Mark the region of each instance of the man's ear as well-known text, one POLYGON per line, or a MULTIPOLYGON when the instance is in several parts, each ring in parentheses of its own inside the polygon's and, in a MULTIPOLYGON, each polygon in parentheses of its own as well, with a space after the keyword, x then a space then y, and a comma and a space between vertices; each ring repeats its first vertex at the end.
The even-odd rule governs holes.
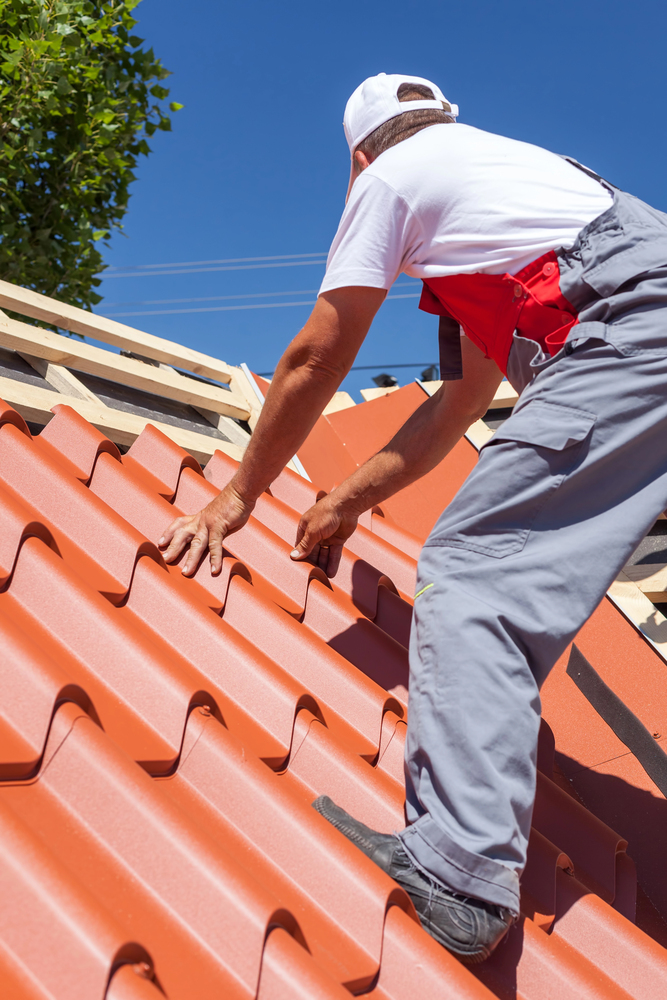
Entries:
POLYGON ((347 204, 355 180, 358 175, 370 165, 370 161, 362 151, 357 149, 354 153, 351 163, 350 177, 346 196, 345 203, 347 204))
POLYGON ((370 166, 370 162, 365 153, 361 150, 357 149, 354 154, 354 160, 356 165, 359 172, 361 172, 370 166))

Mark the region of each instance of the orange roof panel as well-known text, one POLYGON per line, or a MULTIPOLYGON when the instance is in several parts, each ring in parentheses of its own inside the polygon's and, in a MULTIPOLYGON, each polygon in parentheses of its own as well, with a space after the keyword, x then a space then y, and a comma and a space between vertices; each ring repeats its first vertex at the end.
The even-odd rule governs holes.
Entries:
MULTIPOLYGON (((0 594, 0 633, 5 654, 0 665, 0 993, 20 1000, 244 998, 328 998, 340 1000, 354 991, 378 1000, 488 1000, 492 997, 658 1000, 665 991, 667 951, 634 922, 637 866, 641 886, 638 922, 658 939, 667 900, 661 830, 666 800, 568 677, 561 662, 545 686, 537 794, 519 924, 488 962, 474 970, 462 966, 422 931, 407 895, 310 808, 316 795, 327 794, 368 824, 389 832, 404 825, 403 750, 406 732, 410 614, 419 541, 473 466, 476 452, 465 440, 419 487, 366 515, 333 582, 313 566, 288 559, 299 517, 335 480, 381 445, 425 397, 417 385, 322 419, 300 455, 314 482, 286 470, 259 503, 248 525, 227 540, 222 574, 214 579, 204 564, 192 580, 164 564, 155 543, 174 515, 201 507, 231 477, 237 464, 218 452, 203 474, 196 461, 149 426, 126 455, 66 406, 35 439, 10 406, 0 411, 0 563, 6 582, 0 594)), ((647 726, 664 730, 664 662, 610 602, 604 602, 576 640, 584 655, 647 726)))

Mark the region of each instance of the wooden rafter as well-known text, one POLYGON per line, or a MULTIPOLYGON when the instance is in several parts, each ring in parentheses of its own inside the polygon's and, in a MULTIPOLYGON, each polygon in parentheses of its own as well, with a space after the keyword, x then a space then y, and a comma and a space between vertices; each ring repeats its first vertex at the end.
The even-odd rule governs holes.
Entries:
POLYGON ((16 352, 48 385, 38 386, 10 378, 0 378, 0 395, 33 423, 44 424, 51 418, 53 406, 61 402, 71 406, 119 445, 130 445, 149 421, 204 463, 217 448, 239 459, 248 443, 249 435, 237 421, 250 421, 254 427, 260 407, 247 374, 241 369, 177 344, 0 280, 0 306, 121 349, 121 354, 12 319, 0 310, 0 346, 16 352), (195 426, 198 414, 225 436, 201 433, 189 426, 178 426, 150 416, 151 402, 143 398, 144 393, 192 407, 195 426), (112 398, 100 399, 76 373, 87 374, 136 392, 135 413, 116 406, 112 398), (229 388, 202 381, 202 377, 216 380, 229 388))
POLYGON ((52 416, 53 407, 58 404, 69 405, 114 442, 120 445, 129 446, 150 422, 176 443, 189 452, 204 465, 216 450, 220 450, 240 461, 242 449, 236 444, 142 416, 107 406, 101 401, 95 402, 0 376, 0 397, 16 409, 28 421, 44 425, 52 416))
POLYGON ((112 380, 140 390, 188 404, 202 406, 219 413, 245 420, 251 415, 245 399, 238 394, 185 376, 172 369, 161 369, 130 358, 11 319, 6 316, 0 316, 0 345, 69 369, 112 380))
POLYGON ((140 353, 149 358, 224 383, 230 383, 237 369, 219 360, 170 341, 152 335, 79 308, 4 281, 0 280, 0 307, 16 312, 125 350, 140 353))

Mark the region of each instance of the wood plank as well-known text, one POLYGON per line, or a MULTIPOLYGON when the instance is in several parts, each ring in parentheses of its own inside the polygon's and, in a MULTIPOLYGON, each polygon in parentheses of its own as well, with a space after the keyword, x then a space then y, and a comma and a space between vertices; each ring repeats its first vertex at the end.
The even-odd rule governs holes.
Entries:
POLYGON ((194 409, 210 423, 237 445, 244 451, 250 439, 250 434, 241 427, 230 417, 215 413, 215 412, 195 405, 194 409))
POLYGON ((238 394, 188 378, 172 370, 168 371, 76 340, 11 319, 3 315, 0 319, 0 345, 69 368, 104 378, 170 399, 175 399, 190 405, 198 405, 223 414, 247 420, 251 413, 245 401, 238 394))
POLYGON ((434 395, 441 387, 443 383, 442 380, 436 380, 424 381, 418 379, 414 380, 417 381, 427 393, 430 396, 434 395))
POLYGON ((636 584, 640 591, 652 602, 660 603, 667 602, 667 563, 654 563, 652 564, 638 564, 625 566, 624 573, 627 578, 636 584))
POLYGON ((383 387, 369 388, 360 390, 361 395, 366 402, 386 395, 398 390, 401 386, 392 386, 390 387, 383 387))
POLYGON ((349 393, 345 391, 337 391, 325 407, 322 414, 324 416, 355 406, 355 401, 349 393))
MULTIPOLYGON (((489 409, 501 408, 505 408, 514 406, 518 399, 518 395, 506 379, 499 386, 489 406, 489 409)), ((441 380, 434 380, 436 381, 420 382, 420 383, 428 395, 433 395, 443 384, 441 380)))
POLYGON ((243 397, 250 411, 250 416, 246 419, 253 433, 263 405, 264 398, 247 365, 243 364, 239 367, 234 369, 233 380, 232 382, 234 390, 243 397))
POLYGON ((87 386, 71 372, 62 366, 50 363, 40 358, 33 357, 20 351, 20 356, 57 391, 66 395, 96 403, 103 402, 87 386))
POLYGON ((217 359, 168 340, 140 331, 121 323, 56 300, 5 281, 0 280, 0 306, 22 314, 92 338, 119 348, 144 354, 148 357, 227 384, 234 374, 234 368, 217 359))
POLYGON ((89 422, 117 444, 129 446, 150 422, 168 437, 195 457, 200 463, 205 464, 215 451, 220 450, 239 461, 243 450, 234 444, 141 416, 114 409, 100 402, 96 403, 6 378, 0 376, 0 398, 11 405, 28 421, 40 424, 46 423, 52 417, 52 409, 55 405, 63 403, 70 406, 89 422))
POLYGON ((635 583, 628 578, 625 572, 621 572, 608 591, 608 596, 619 609, 647 639, 663 659, 667 660, 667 618, 659 611, 654 606, 646 595, 641 592, 635 583))
POLYGON ((507 380, 503 380, 496 391, 493 399, 489 405, 489 409, 514 407, 518 399, 518 394, 507 380))
MULTIPOLYGON (((232 442, 245 450, 251 436, 231 418, 199 406, 191 407, 202 416, 208 422, 222 433, 232 442)), ((133 354, 136 359, 153 366, 169 372, 174 371, 172 366, 133 354)), ((239 374, 243 374, 239 368, 239 374)))
POLYGON ((479 419, 470 426, 465 434, 466 439, 478 450, 492 437, 494 432, 482 419, 479 419))

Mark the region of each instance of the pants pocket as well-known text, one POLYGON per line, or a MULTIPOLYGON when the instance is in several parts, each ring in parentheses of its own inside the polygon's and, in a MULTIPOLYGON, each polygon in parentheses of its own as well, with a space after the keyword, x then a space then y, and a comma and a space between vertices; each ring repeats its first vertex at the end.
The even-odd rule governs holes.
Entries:
POLYGON ((538 515, 548 500, 553 497, 564 478, 575 468, 596 420, 595 413, 534 399, 520 405, 481 450, 478 464, 436 524, 426 544, 466 549, 499 558, 521 551, 538 515))

